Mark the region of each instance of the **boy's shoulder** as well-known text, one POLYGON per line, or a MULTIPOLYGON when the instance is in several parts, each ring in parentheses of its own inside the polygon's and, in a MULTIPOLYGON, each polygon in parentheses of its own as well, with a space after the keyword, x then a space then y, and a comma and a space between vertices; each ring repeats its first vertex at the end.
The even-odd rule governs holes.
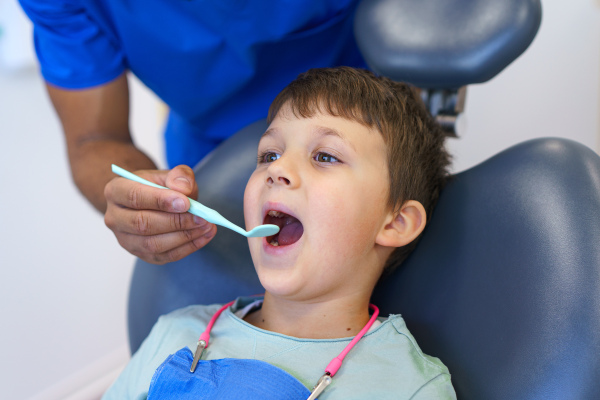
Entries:
POLYGON ((405 322, 401 315, 393 314, 388 317, 389 322, 394 328, 394 330, 398 336, 397 341, 404 342, 404 346, 408 349, 422 361, 422 363, 427 365, 435 371, 439 371, 439 373, 449 373, 448 368, 443 364, 439 358, 430 356, 424 353, 421 349, 413 335, 409 331, 405 322))
POLYGON ((202 321, 209 321, 222 305, 223 304, 219 304, 203 305, 196 304, 183 307, 172 311, 159 317, 159 321, 163 320, 172 322, 173 320, 188 319, 194 319, 202 321))
POLYGON ((391 315, 376 329, 364 336, 362 345, 358 345, 362 351, 355 353, 345 367, 345 376, 338 379, 338 391, 342 392, 346 386, 351 387, 354 398, 367 398, 371 395, 382 399, 403 398, 426 399, 424 398, 451 399, 456 399, 452 386, 450 374, 447 367, 437 358, 424 354, 400 315, 391 315))

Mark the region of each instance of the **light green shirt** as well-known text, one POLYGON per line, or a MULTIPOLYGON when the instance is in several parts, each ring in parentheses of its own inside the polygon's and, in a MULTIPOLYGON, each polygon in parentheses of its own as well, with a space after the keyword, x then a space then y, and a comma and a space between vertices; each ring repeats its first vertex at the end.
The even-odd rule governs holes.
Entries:
MULTIPOLYGON (((327 389, 319 396, 319 400, 382 399, 456 399, 448 370, 439 359, 423 354, 399 315, 391 315, 378 326, 367 333, 346 356, 342 366, 327 389)), ((332 339, 300 339, 256 328, 233 314, 257 299, 255 298, 239 298, 233 306, 223 312, 212 329, 210 343, 203 356, 205 360, 227 358, 254 359, 265 361, 286 371, 295 377, 310 390, 320 378, 329 362, 341 352, 352 338, 332 339)), ((199 335, 204 331, 210 319, 221 306, 217 305, 204 306, 194 305, 175 311, 160 318, 148 336, 119 377, 105 394, 103 400, 146 399, 151 379, 157 367, 171 354, 186 346, 194 352, 199 335)))

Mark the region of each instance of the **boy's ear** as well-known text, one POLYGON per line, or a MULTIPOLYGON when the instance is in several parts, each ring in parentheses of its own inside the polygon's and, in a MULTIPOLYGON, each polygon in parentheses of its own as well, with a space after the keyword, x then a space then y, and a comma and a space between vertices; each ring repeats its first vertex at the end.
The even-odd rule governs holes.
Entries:
POLYGON ((399 211, 389 214, 383 227, 376 238, 376 243, 382 246, 391 247, 401 247, 410 243, 418 237, 425 227, 426 221, 426 212, 423 206, 420 202, 413 200, 409 200, 403 204, 399 211))

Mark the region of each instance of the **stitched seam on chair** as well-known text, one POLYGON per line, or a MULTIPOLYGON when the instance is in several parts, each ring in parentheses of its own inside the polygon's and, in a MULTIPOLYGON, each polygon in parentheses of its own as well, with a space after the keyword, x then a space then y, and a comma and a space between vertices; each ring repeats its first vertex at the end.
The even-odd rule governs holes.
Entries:
POLYGON ((449 377, 449 374, 445 373, 440 373, 440 374, 434 377, 425 383, 418 389, 413 394, 410 398, 409 400, 411 400, 425 387, 431 383, 438 378, 444 376, 444 375, 448 375, 449 377))

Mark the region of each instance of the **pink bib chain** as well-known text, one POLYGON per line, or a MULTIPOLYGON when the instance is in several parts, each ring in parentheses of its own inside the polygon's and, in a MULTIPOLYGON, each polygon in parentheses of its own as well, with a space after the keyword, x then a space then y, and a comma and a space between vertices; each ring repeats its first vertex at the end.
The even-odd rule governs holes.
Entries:
MULTIPOLYGON (((325 372, 313 388, 311 394, 307 400, 315 400, 325 389, 331 383, 333 378, 340 368, 345 357, 356 344, 369 330, 376 320, 379 314, 379 310, 377 306, 369 303, 369 307, 373 310, 373 314, 365 326, 361 330, 343 350, 338 356, 331 360, 325 369, 325 372)), ((213 316, 209 322, 204 332, 200 335, 192 364, 190 370, 193 374, 204 351, 209 346, 210 333, 214 324, 223 311, 235 303, 231 301, 220 308, 213 316)))

